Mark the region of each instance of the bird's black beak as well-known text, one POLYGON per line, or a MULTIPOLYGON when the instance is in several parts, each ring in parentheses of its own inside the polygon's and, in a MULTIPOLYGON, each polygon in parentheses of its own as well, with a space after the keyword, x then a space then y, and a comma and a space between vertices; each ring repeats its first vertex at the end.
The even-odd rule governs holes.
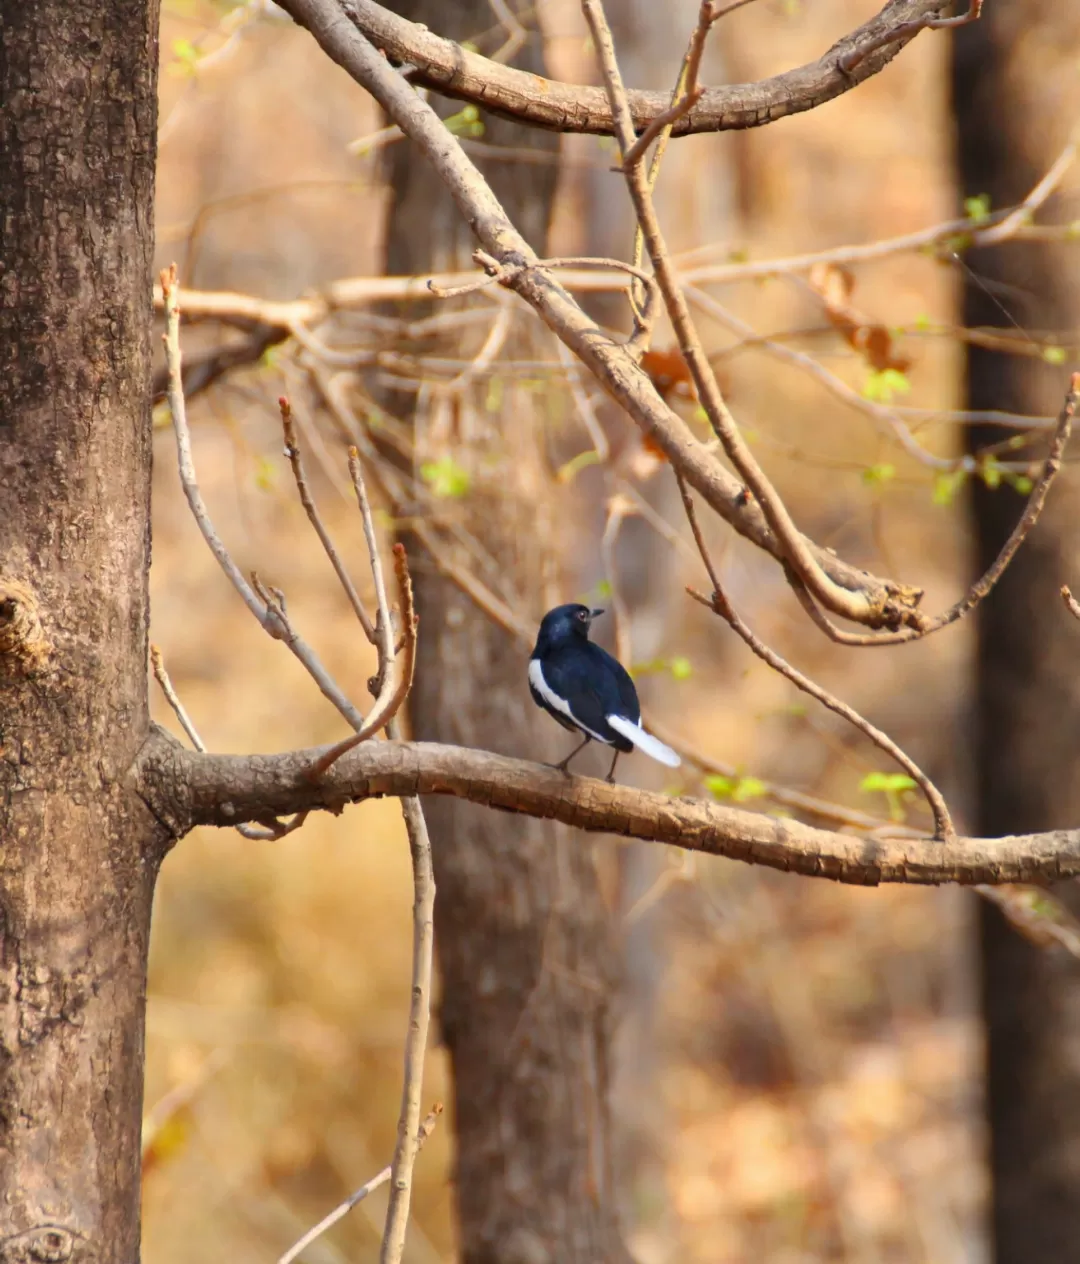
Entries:
POLYGON ((591 618, 594 618, 604 614, 605 610, 602 608, 597 608, 590 611, 591 618))

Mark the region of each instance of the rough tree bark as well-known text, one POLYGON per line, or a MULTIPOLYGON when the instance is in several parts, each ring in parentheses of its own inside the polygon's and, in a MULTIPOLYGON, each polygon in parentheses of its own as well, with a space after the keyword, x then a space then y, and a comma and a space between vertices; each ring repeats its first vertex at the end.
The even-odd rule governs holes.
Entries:
MULTIPOLYGON (((436 859, 436 930, 442 985, 439 1021, 453 1061, 456 1140, 455 1184, 463 1258, 469 1264, 588 1264, 625 1258, 615 1223, 607 1100, 610 1012, 615 962, 590 851, 555 822, 503 817, 442 797, 425 802, 436 859)), ((421 633, 411 716, 416 737, 540 757, 547 727, 528 696, 522 649, 433 569, 412 542, 421 633)), ((541 418, 525 394, 508 383, 499 414, 476 410, 466 450, 417 421, 417 446, 433 455, 448 450, 474 474, 469 495, 459 504, 466 523, 536 613, 557 600, 555 523, 542 453, 541 418)), ((386 263, 391 274, 468 266, 476 240, 429 166, 410 146, 394 149, 386 263)), ((504 207, 529 241, 543 252, 555 183, 555 165, 502 162, 482 165, 504 207)), ((396 10, 453 38, 471 38, 493 26, 492 7, 484 0, 449 7, 436 0, 413 0, 396 10)), ((485 142, 555 153, 557 136, 483 115, 485 142)), ((541 72, 543 51, 534 31, 517 64, 541 72)), ((476 563, 466 554, 458 559, 467 569, 476 563)))
MULTIPOLYGON (((1080 1236, 1080 963, 1059 950, 1041 949, 1018 935, 990 903, 982 902, 979 913, 983 968, 982 1001, 987 1033, 987 1105, 991 1142, 993 1248, 997 1264, 1048 1264, 1074 1258, 1080 1236)), ((1075 542, 1080 513, 1080 492, 1071 478, 1057 485, 1038 528, 979 615, 976 670, 976 829, 995 833, 1053 828, 1080 815, 1080 781, 1076 769, 1080 732, 1080 630, 1058 605, 1057 589, 1064 581, 1076 585, 1075 542)), ((981 22, 957 34, 954 77, 962 191, 968 195, 988 193, 995 208, 1025 195, 1057 155, 1080 105, 1073 56, 1080 34, 1080 11, 1029 0, 1014 5, 988 6, 981 22)), ((1072 249, 1033 243, 977 253, 969 262, 979 275, 1007 285, 1002 302, 1026 328, 1075 330, 1080 322, 1080 275, 1072 249)), ((968 408, 1051 413, 1066 369, 972 347, 968 360, 968 408)), ((1006 487, 992 492, 976 482, 971 496, 977 545, 976 571, 994 555, 1020 513, 1021 500, 1006 487)), ((1007 318, 983 289, 967 284, 964 321, 977 325, 1008 325, 1007 318)), ((971 436, 976 447, 1006 437, 997 427, 971 436)), ((1073 884, 1057 892, 1078 913, 1080 898, 1073 884)))
POLYGON ((0 1261, 137 1260, 145 975, 153 883, 168 837, 133 788, 129 771, 147 732, 146 661, 149 543, 151 259, 156 117, 158 0, 90 0, 74 7, 59 0, 0 0, 0 1189, 0 1261))

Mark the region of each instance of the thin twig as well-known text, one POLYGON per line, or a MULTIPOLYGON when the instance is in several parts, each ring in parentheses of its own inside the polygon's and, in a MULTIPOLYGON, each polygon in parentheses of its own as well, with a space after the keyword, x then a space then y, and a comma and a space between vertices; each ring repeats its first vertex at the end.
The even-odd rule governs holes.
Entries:
POLYGON ((402 666, 397 683, 392 692, 381 688, 380 695, 361 730, 333 746, 313 765, 308 774, 313 780, 317 780, 342 756, 390 724, 404 703, 412 686, 415 664, 417 618, 414 611, 413 593, 404 546, 398 542, 393 549, 396 575, 401 601, 402 623, 402 666))
POLYGON ((688 588, 689 595, 722 616, 758 657, 805 692, 856 727, 896 761, 920 787, 930 806, 935 822, 935 839, 947 843, 955 840, 956 834, 944 797, 934 784, 899 746, 847 704, 839 700, 793 667, 781 656, 764 644, 732 608, 726 596, 702 535, 689 489, 677 472, 677 478, 687 516, 713 589, 711 598, 688 588))
POLYGON ((156 644, 150 644, 150 656, 153 673, 169 705, 194 748, 201 752, 205 752, 206 748, 194 724, 178 696, 173 686, 165 666, 162 652, 156 644))
POLYGON ((601 556, 609 589, 613 617, 616 657, 623 663, 629 665, 631 661, 631 648, 628 610, 619 590, 615 559, 615 544, 623 522, 628 514, 633 514, 635 510, 626 497, 617 494, 608 501, 606 521, 600 544, 601 556))
MULTIPOLYGON (((320 1237, 370 1194, 390 1180, 392 1166, 388 1165, 340 1204, 317 1224, 310 1229, 279 1258, 277 1264, 292 1264, 310 1244, 320 1237)), ((423 1146, 433 1130, 443 1107, 441 1103, 436 1103, 421 1125, 418 1134, 418 1148, 423 1146)))
MULTIPOLYGON (((150 656, 153 673, 168 703, 195 749, 204 754, 207 749, 172 683, 166 668, 161 650, 157 645, 150 644, 150 656)), ((291 820, 285 822, 271 816, 261 825, 244 823, 236 826, 237 832, 247 839, 259 841, 275 841, 301 828, 308 816, 308 811, 296 813, 291 820)))
POLYGON ((1080 604, 1073 595, 1068 585, 1063 585, 1059 591, 1067 608, 1074 617, 1080 620, 1080 604))
POLYGON ((176 268, 174 264, 160 274, 166 314, 165 350, 168 373, 168 399, 177 445, 179 474, 187 501, 198 526, 213 555, 251 612, 269 635, 285 642, 315 681, 323 694, 338 710, 355 730, 363 726, 363 718, 324 667, 313 650, 283 618, 278 604, 260 600, 235 563, 214 527, 199 490, 193 461, 182 382, 182 361, 179 334, 180 319, 179 294, 176 268))
POLYGON ((685 95, 653 120, 639 137, 627 153, 620 166, 613 169, 620 171, 637 162, 662 132, 671 127, 697 104, 704 92, 703 88, 697 87, 685 95))
MULTIPOLYGON (((789 562, 819 600, 837 614, 865 621, 865 602, 827 576, 811 550, 807 539, 797 530, 786 507, 750 451, 726 405, 692 319, 658 222, 646 174, 639 162, 625 168, 626 180, 668 314, 693 379, 698 397, 727 456, 757 502, 789 562)), ((625 90, 618 67, 612 35, 600 0, 581 0, 596 47, 616 124, 616 136, 624 158, 634 144, 633 124, 625 90)))
MULTIPOLYGON (((413 929, 413 961, 409 1024, 405 1047, 403 1083, 397 1142, 392 1163, 390 1196, 380 1254, 380 1264, 398 1264, 403 1255, 411 1198, 412 1175, 416 1158, 422 1143, 420 1113, 423 1074, 429 1027, 433 966, 435 884, 430 840, 419 797, 402 797, 401 804, 409 840, 414 886, 413 929)), ((391 723, 390 736, 399 737, 396 720, 391 723)))
POLYGON ((278 399, 285 444, 285 454, 290 463, 301 502, 369 642, 374 645, 376 641, 375 631, 344 564, 322 520, 307 483, 290 402, 284 395, 278 399))
MULTIPOLYGON (((414 795, 401 797, 401 808, 408 836, 414 883, 412 975, 409 1022, 405 1045, 402 1093, 397 1140, 391 1166, 391 1190, 380 1251, 380 1264, 400 1264, 404 1251, 411 1199, 413 1170, 420 1145, 422 1083, 429 1028, 433 970, 435 882, 430 840, 421 801, 414 795)), ((378 604, 377 629, 386 641, 385 673, 389 675, 393 641, 392 621, 376 545, 374 530, 356 448, 350 450, 350 469, 364 521, 375 581, 378 604)), ((399 544, 395 551, 395 567, 402 594, 406 627, 413 622, 412 595, 404 548, 399 544)), ((387 734, 394 741, 402 736, 395 716, 388 721, 387 734)), ((413 648, 406 630, 406 654, 411 664, 413 648)), ((380 680, 380 693, 386 686, 386 675, 380 680)))
MULTIPOLYGON (((416 536, 439 573, 452 581, 490 619, 505 630, 526 648, 532 644, 536 631, 472 571, 452 560, 426 517, 417 516, 407 524, 416 536)), ((409 494, 398 480, 396 472, 377 460, 375 451, 366 437, 363 425, 346 398, 339 382, 317 366, 312 366, 311 376, 332 416, 350 442, 363 442, 372 475, 376 478, 393 514, 400 520, 405 514, 409 494)))
POLYGON ((955 17, 945 18, 928 15, 918 20, 902 24, 885 31, 865 44, 850 50, 838 59, 838 67, 844 74, 849 74, 871 54, 888 45, 902 39, 908 39, 925 29, 954 29, 978 20, 981 14, 983 0, 970 0, 970 9, 965 13, 955 17))
POLYGON ((800 603, 818 626, 835 642, 848 646, 869 647, 900 644, 925 637, 966 617, 989 595, 1040 518, 1050 487, 1059 473, 1077 409, 1080 405, 1080 372, 1072 375, 1069 388, 1059 415, 1040 477, 1032 489, 1024 510, 995 560, 979 580, 972 584, 964 596, 941 614, 925 620, 923 626, 910 626, 891 632, 875 634, 850 633, 835 626, 816 605, 802 581, 787 568, 787 577, 800 603))
POLYGON ((856 830, 865 835, 885 834, 891 837, 907 836, 920 837, 921 833, 865 812, 791 788, 753 774, 707 755, 650 715, 647 719, 646 728, 681 756, 686 764, 694 766, 704 774, 717 774, 734 781, 744 778, 758 783, 761 788, 761 799, 770 801, 800 814, 828 822, 836 827, 856 830))
POLYGON ((378 613, 375 626, 379 655, 379 671, 384 674, 389 671, 393 655, 394 633, 374 524, 365 484, 358 450, 353 446, 349 451, 349 470, 361 516, 376 595, 378 613))

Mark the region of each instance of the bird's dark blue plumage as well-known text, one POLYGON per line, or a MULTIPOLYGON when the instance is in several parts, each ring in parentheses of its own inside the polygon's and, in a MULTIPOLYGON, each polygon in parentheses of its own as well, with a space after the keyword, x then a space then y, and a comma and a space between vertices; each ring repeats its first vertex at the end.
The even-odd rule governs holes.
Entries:
POLYGON ((614 747, 616 754, 607 778, 611 782, 619 753, 627 753, 637 748, 673 768, 681 762, 675 753, 640 727, 640 706, 633 681, 621 664, 607 652, 587 639, 591 620, 604 612, 577 604, 556 607, 544 617, 530 661, 529 682, 532 699, 566 729, 583 733, 584 741, 557 766, 566 772, 569 759, 593 739, 614 747))

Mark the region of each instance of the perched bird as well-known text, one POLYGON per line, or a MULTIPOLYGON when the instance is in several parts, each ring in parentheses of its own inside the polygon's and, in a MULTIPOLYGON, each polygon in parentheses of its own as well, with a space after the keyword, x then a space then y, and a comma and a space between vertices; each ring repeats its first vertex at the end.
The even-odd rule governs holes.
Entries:
POLYGON ((605 612, 578 604, 566 604, 549 611, 542 620, 527 674, 533 700, 567 730, 584 733, 584 740, 555 767, 567 773, 569 760, 593 740, 615 747, 615 753, 606 781, 612 782, 619 753, 630 753, 635 747, 668 767, 680 766, 679 755, 642 728, 640 706, 633 681, 620 662, 587 638, 592 619, 605 612))

